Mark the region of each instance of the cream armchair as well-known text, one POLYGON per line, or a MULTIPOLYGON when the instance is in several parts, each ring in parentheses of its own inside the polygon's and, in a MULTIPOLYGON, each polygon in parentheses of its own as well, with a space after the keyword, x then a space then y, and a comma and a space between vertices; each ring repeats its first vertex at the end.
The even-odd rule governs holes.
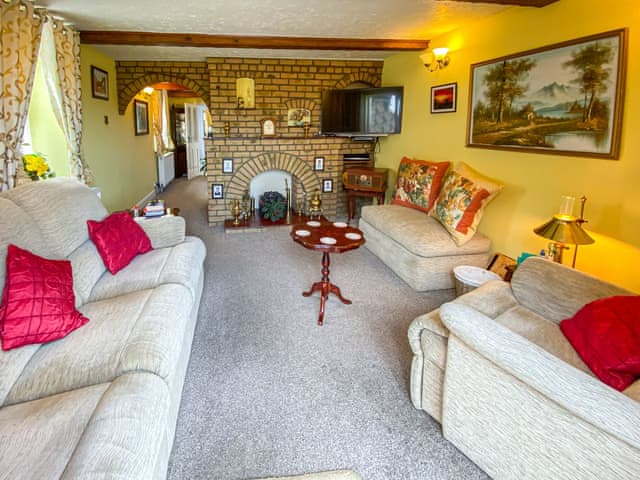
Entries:
POLYGON ((571 316, 585 304, 600 297, 631 293, 579 272, 539 258, 530 258, 515 271, 511 284, 498 281, 489 283, 413 321, 409 329, 409 340, 414 354, 411 375, 411 398, 415 407, 426 411, 442 424, 444 436, 495 479, 636 479, 640 471, 640 380, 620 393, 596 379, 560 331, 558 322, 571 316))

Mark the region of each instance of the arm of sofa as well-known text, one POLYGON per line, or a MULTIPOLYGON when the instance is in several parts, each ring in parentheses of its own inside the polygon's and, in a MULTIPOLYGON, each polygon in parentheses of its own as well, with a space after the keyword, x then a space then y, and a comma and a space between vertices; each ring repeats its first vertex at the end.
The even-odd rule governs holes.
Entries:
POLYGON ((541 348, 486 316, 467 306, 453 303, 441 305, 440 312, 443 323, 448 327, 451 336, 455 335, 468 346, 497 366, 579 418, 637 448, 640 447, 640 405, 629 397, 609 387, 598 380, 560 360, 541 348))
POLYGON ((186 228, 184 217, 166 215, 158 218, 153 218, 137 217, 135 220, 145 231, 150 238, 153 248, 156 249, 174 246, 184 241, 186 228))
POLYGON ((557 323, 563 319, 571 317, 584 305, 599 298, 617 295, 631 295, 633 293, 587 274, 557 263, 537 257, 530 257, 520 264, 514 273, 511 282, 514 295, 520 304, 544 317, 557 323))
MULTIPOLYGON (((414 319, 408 327, 408 339, 413 355, 411 370, 411 398, 415 408, 421 408, 422 381, 425 351, 423 353, 422 338, 425 333, 440 337, 444 345, 449 334, 448 329, 441 322, 439 308, 414 319)), ((508 283, 500 281, 485 283, 483 286, 453 300, 454 303, 460 303, 474 308, 488 316, 494 318, 516 305, 515 301, 508 283)))

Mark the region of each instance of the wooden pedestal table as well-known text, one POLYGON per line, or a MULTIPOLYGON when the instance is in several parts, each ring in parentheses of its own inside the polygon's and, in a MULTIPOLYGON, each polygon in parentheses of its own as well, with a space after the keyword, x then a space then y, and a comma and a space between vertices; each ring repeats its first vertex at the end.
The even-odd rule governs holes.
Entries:
POLYGON ((303 296, 308 297, 317 291, 321 291, 318 325, 323 325, 323 320, 326 301, 330 293, 334 294, 345 304, 352 304, 351 300, 344 298, 338 286, 332 283, 329 278, 330 253, 341 253, 355 249, 365 243, 364 237, 361 231, 342 222, 309 221, 305 223, 294 225, 291 231, 291 235, 294 241, 311 250, 322 252, 322 280, 314 283, 309 291, 303 292, 303 296))

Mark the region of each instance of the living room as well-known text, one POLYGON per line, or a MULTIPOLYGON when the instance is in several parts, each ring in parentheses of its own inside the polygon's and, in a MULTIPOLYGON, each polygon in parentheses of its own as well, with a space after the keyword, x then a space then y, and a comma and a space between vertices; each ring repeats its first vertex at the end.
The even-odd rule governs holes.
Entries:
MULTIPOLYGON (((640 258, 640 230, 635 226, 640 216, 633 194, 640 174, 640 153, 633 139, 634 126, 640 123, 639 114, 631 106, 637 103, 635 88, 640 71, 635 53, 638 43, 633 31, 640 23, 640 9, 629 1, 560 0, 540 8, 510 6, 462 23, 450 18, 449 27, 427 37, 429 48, 448 47, 448 66, 432 71, 421 58, 424 50, 388 54, 382 59, 341 58, 328 59, 288 58, 285 62, 343 68, 360 63, 377 70, 381 86, 404 86, 404 109, 401 133, 380 138, 375 147, 375 167, 389 169, 387 204, 395 191, 397 170, 403 156, 435 162, 465 163, 505 186, 487 207, 478 230, 491 240, 491 251, 517 258, 523 252, 539 253, 549 242, 532 231, 556 213, 562 196, 587 197, 584 228, 596 242, 579 248, 575 269, 634 292, 640 292, 640 281, 633 266, 640 258), (621 87, 623 93, 619 124, 619 150, 613 159, 577 154, 560 155, 500 148, 477 148, 468 145, 472 65, 618 29, 626 29, 626 66, 621 87), (451 113, 431 113, 431 88, 456 83, 456 103, 451 113)), ((129 209, 152 194, 157 178, 152 135, 135 135, 133 101, 123 106, 123 94, 129 102, 135 94, 123 93, 122 72, 139 61, 140 74, 166 66, 174 77, 188 78, 179 71, 213 62, 207 59, 171 60, 118 58, 105 53, 110 47, 83 43, 79 49, 82 84, 82 154, 93 175, 92 185, 100 188, 105 209, 110 212, 129 209), (107 73, 109 99, 92 97, 92 66, 107 73)), ((372 270, 375 281, 388 282, 389 292, 374 290, 381 297, 397 295, 415 304, 400 313, 390 308, 405 308, 395 300, 370 302, 390 316, 401 316, 402 328, 386 330, 384 323, 374 323, 389 336, 390 344, 405 343, 408 323, 450 299, 430 291, 425 298, 402 291, 402 282, 389 271, 390 279, 385 278, 371 258, 357 259, 372 270)), ((309 456, 300 464, 290 463, 293 453, 271 471, 258 460, 246 458, 265 450, 249 447, 250 443, 233 443, 239 462, 246 462, 256 468, 217 470, 231 473, 229 478, 255 478, 259 476, 300 473, 350 467, 365 476, 351 450, 344 464, 322 459, 323 445, 317 445, 317 457, 309 456)), ((251 280, 236 278, 232 268, 205 272, 206 286, 225 299, 215 301, 215 308, 224 311, 240 308, 243 299, 253 304, 251 280), (225 281, 237 289, 234 293, 222 291, 225 281)), ((460 462, 459 469, 430 470, 426 465, 407 467, 407 478, 483 478, 466 457, 449 452, 456 449, 440 436, 442 455, 452 462, 460 462)), ((203 470, 184 467, 190 461, 204 466, 193 457, 212 454, 211 450, 199 451, 196 439, 173 462, 172 478, 190 474, 202 478, 218 478, 203 470)), ((206 239, 208 267, 213 250, 220 249, 215 259, 236 258, 232 242, 215 237, 218 244, 205 238, 220 227, 186 226, 189 233, 206 239)), ((385 475, 383 464, 389 460, 372 440, 365 448, 379 453, 377 478, 397 478, 399 465, 390 466, 385 475)), ((396 382, 408 393, 408 358, 397 361, 401 366, 385 379, 396 382)), ((67 11, 64 2, 50 0, 35 3, 73 22, 73 11, 67 11)), ((237 326, 199 331, 206 338, 221 332, 237 343, 237 326)), ((287 105, 263 106, 270 94, 256 90, 256 102, 280 116, 287 105)), ((337 313, 329 328, 349 319, 349 311, 331 302, 328 307, 337 313)), ((224 137, 224 119, 211 108, 214 137, 224 137)), ((189 437, 190 429, 206 436, 207 424, 186 428, 184 421, 198 421, 192 416, 182 419, 182 439, 189 437)), ((304 371, 318 376, 335 374, 329 362, 304 371)), ((260 329, 261 342, 274 341, 275 348, 287 349, 285 342, 260 329)), ((221 54, 219 58, 253 62, 261 57, 251 55, 234 57, 221 54)), ((335 260, 337 270, 340 262, 359 268, 346 254, 335 260)), ((208 92, 213 90, 212 66, 205 71, 208 92)), ((211 291, 204 290, 202 302, 211 313, 211 291)), ((193 207, 169 194, 168 199, 187 211, 193 207)), ((292 446, 273 435, 273 449, 292 446)), ((284 380, 267 374, 260 387, 284 380)), ((373 366, 385 370, 385 364, 364 353, 373 366)), ((233 360, 226 359, 223 366, 232 369, 239 366, 232 351, 233 360)), ((420 37, 420 25, 400 38, 420 37)), ((308 257, 313 273, 320 269, 316 256, 308 257)), ((288 354, 294 363, 309 360, 297 353, 288 354)), ((191 396, 207 395, 191 384, 191 396)), ((278 415, 259 406, 254 406, 264 415, 278 415)), ((255 250, 261 250, 260 240, 249 240, 255 250)), ((206 215, 212 199, 207 197, 202 214, 206 215)), ((268 392, 269 402, 278 403, 276 394, 268 392)), ((293 423, 286 423, 286 433, 294 434, 293 423)), ((298 314, 310 306, 290 307, 298 314)), ((458 2, 436 1, 443 8, 458 2)), ((271 232, 264 237, 281 245, 271 232)), ((312 132, 318 129, 317 119, 312 117, 312 132)), ((340 418, 337 424, 346 426, 350 419, 340 418)), ((383 359, 393 362, 398 351, 383 359)), ((352 346, 341 340, 337 349, 352 346)), ((355 364, 340 364, 350 369, 360 368, 355 364)), ((407 437, 420 436, 419 427, 407 437)), ((565 264, 571 265, 571 255, 565 255, 565 264)), ((321 345, 332 340, 323 337, 318 340, 321 345)), ((348 450, 354 446, 342 444, 337 447, 348 450)), ((226 455, 223 462, 231 462, 232 454, 226 455)), ((285 329, 282 336, 297 335, 285 329)), ((302 434, 308 446, 313 440, 302 434)), ((315 335, 314 330, 304 330, 306 335, 315 335)), ((304 348, 313 349, 313 344, 303 343, 304 348)), ((302 448, 306 456, 314 449, 302 448)), ((277 458, 265 454, 266 462, 277 458)), ((397 399, 395 390, 387 399, 397 399)), ((256 131, 261 125, 252 118, 256 131)), ((249 345, 238 346, 247 353, 249 345)), ((391 412, 397 405, 385 405, 391 412)), ((373 412, 383 418, 387 412, 373 412)), ((387 387, 370 384, 371 389, 387 387)), ((270 287, 264 291, 277 295, 270 287)), ((250 409, 235 412, 250 414, 250 409)), ((339 379, 348 383, 348 375, 339 379)), ((251 267, 241 263, 240 269, 251 267)))
MULTIPOLYGON (((515 257, 523 251, 539 252, 547 243, 532 233, 532 229, 554 213, 563 195, 587 196, 586 213, 589 231, 594 234, 595 244, 581 249, 577 262, 580 269, 635 291, 640 289, 638 277, 627 267, 638 259, 639 230, 635 227, 638 211, 633 201, 634 181, 638 172, 634 142, 625 141, 631 133, 636 120, 633 109, 624 108, 620 156, 616 161, 487 150, 465 147, 470 64, 571 39, 608 31, 625 26, 632 29, 639 12, 624 1, 605 6, 598 2, 588 4, 563 0, 542 8, 511 8, 448 34, 430 39, 430 46, 447 46, 450 50, 451 63, 446 69, 430 73, 419 59, 419 52, 395 54, 385 60, 382 75, 382 85, 404 85, 406 98, 402 133, 380 139, 380 150, 376 155, 376 166, 396 171, 402 156, 439 161, 466 162, 487 175, 499 179, 508 186, 494 201, 482 221, 481 230, 492 239, 494 250, 515 257), (433 85, 458 83, 458 107, 455 113, 436 115, 429 113, 429 90, 433 85)), ((149 137, 135 137, 132 132, 132 105, 120 116, 115 95, 107 102, 83 94, 84 149, 87 160, 103 189, 107 206, 112 210, 128 208, 148 193, 155 180, 154 159, 147 153, 152 150, 149 137), (110 118, 110 126, 104 126, 105 114, 110 118)), ((101 65, 108 73, 112 93, 116 91, 116 62, 88 45, 81 45, 83 91, 90 91, 90 65, 101 65)), ((633 97, 635 66, 633 61, 634 39, 630 34, 625 98, 623 103, 627 106, 633 97)), ((215 133, 222 133, 222 123, 214 124, 215 133)), ((394 187, 394 178, 390 176, 389 189, 394 187)))

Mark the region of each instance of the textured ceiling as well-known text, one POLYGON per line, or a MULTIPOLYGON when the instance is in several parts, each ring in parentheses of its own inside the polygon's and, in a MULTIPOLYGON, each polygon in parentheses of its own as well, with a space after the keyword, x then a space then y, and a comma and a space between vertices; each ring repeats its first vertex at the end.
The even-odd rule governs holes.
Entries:
MULTIPOLYGON (((503 6, 430 0, 171 0, 119 0, 99 1, 77 0, 36 0, 35 3, 64 18, 79 30, 138 31, 229 35, 402 39, 428 39, 507 8, 503 6)), ((221 49, 178 47, 102 46, 95 47, 117 60, 138 60, 143 59, 172 60, 201 59, 218 56, 325 58, 382 59, 393 52, 354 52, 221 49)))

